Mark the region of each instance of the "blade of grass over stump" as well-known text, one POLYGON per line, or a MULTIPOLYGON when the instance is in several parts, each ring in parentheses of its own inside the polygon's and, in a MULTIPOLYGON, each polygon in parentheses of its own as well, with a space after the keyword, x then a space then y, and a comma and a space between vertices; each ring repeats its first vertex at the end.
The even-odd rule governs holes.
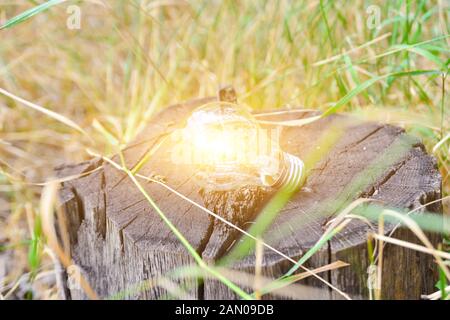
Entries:
MULTIPOLYGON (((444 61, 443 61, 438 57, 429 51, 423 48, 411 46, 409 45, 399 45, 392 47, 395 48, 401 48, 405 50, 405 51, 409 51, 420 55, 424 57, 428 60, 435 63, 441 70, 445 70, 447 67, 444 61)), ((450 51, 446 50, 448 54, 450 51)))
MULTIPOLYGON (((56 225, 55 216, 55 211, 59 210, 57 206, 58 199, 57 194, 59 186, 58 182, 53 181, 44 187, 41 197, 40 206, 40 216, 42 224, 42 230, 46 237, 47 243, 49 247, 57 256, 66 269, 73 265, 78 268, 72 259, 64 250, 61 246, 60 243, 55 226, 56 225)), ((97 300, 98 296, 85 277, 80 273, 79 279, 76 279, 88 297, 93 300, 97 300)))
POLYGON ((325 111, 322 115, 322 117, 328 116, 328 115, 336 113, 340 108, 348 103, 354 97, 374 84, 379 81, 390 77, 395 78, 408 76, 429 75, 437 75, 442 73, 438 70, 415 70, 413 71, 400 72, 385 74, 386 75, 377 76, 365 81, 358 86, 353 89, 349 92, 331 107, 325 111))
MULTIPOLYGON (((425 231, 440 233, 444 230, 437 216, 423 210, 441 207, 433 202, 442 200, 444 213, 448 211, 447 198, 450 192, 449 137, 449 117, 447 103, 449 39, 448 6, 446 1, 404 0, 377 2, 382 18, 374 29, 367 25, 371 15, 367 10, 370 1, 342 1, 326 0, 306 1, 274 0, 262 1, 128 1, 32 0, 14 1, 0 0, 0 87, 70 118, 89 133, 103 155, 113 154, 144 132, 150 121, 159 122, 157 112, 164 107, 197 97, 212 96, 222 81, 231 82, 239 93, 239 102, 258 112, 303 106, 314 113, 277 119, 299 119, 273 123, 285 126, 302 126, 320 119, 317 115, 334 107, 329 113, 349 112, 371 122, 400 125, 409 134, 417 136, 436 160, 442 179, 442 199, 423 204, 418 214, 394 208, 388 208, 409 216, 425 231), (376 81, 371 78, 417 69, 440 69, 441 74, 397 77, 391 76, 376 81), (74 16, 64 9, 70 4, 82 7, 81 28, 77 30, 69 28, 69 20, 74 16)), ((40 275, 48 258, 43 252, 44 237, 35 232, 21 232, 23 204, 29 201, 36 213, 40 187, 54 182, 36 183, 30 181, 46 181, 61 162, 79 162, 85 159, 86 141, 76 129, 50 115, 43 117, 20 107, 5 97, 0 97, 0 194, 0 207, 13 208, 4 225, 0 224, 0 250, 14 248, 14 256, 23 257, 5 277, 5 286, 11 286, 10 279, 19 279, 22 272, 28 274, 21 283, 33 285, 33 300, 54 296, 54 290, 34 290, 42 284, 28 273, 33 268, 40 275)), ((379 219, 379 209, 372 205, 354 210, 346 218, 369 224, 379 219)), ((297 262, 279 250, 275 238, 265 232, 263 247, 286 260, 287 269, 297 262)), ((179 201, 187 201, 218 221, 248 237, 253 236, 205 208, 182 195, 179 201)), ((443 271, 438 293, 426 295, 430 299, 445 298, 450 289, 443 271)), ((151 151, 131 171, 144 188, 148 178, 138 173, 151 151)), ((336 191, 330 198, 337 198, 330 206, 334 213, 347 204, 336 191)), ((414 286, 417 280, 405 272, 397 282, 414 286)), ((385 214, 386 223, 405 226, 399 221, 385 214)), ((59 182, 72 180, 78 175, 61 178, 59 182)), ((196 265, 204 277, 213 277, 196 265)), ((159 280, 151 277, 148 289, 159 280)), ((162 298, 178 296, 171 292, 162 298)), ((331 216, 330 226, 338 217, 331 216)), ((377 256, 377 245, 371 251, 377 256)), ((429 266, 436 270, 440 267, 435 264, 429 266)), ((376 266, 375 257, 369 262, 376 266)), ((365 269, 359 276, 365 278, 365 269)))
MULTIPOLYGON (((359 208, 355 207, 367 199, 359 199, 363 201, 356 201, 354 206, 351 205, 342 212, 347 215, 354 210, 354 215, 368 218, 376 223, 383 214, 385 221, 392 223, 401 222, 403 226, 408 226, 404 219, 417 223, 421 230, 446 234, 450 232, 450 219, 439 215, 428 213, 422 213, 419 215, 409 215, 409 213, 401 213, 392 209, 387 210, 386 208, 376 205, 366 205, 359 208), (408 218, 400 218, 404 216, 408 216, 408 218)), ((292 274, 326 243, 345 228, 351 218, 343 217, 348 221, 325 233, 314 246, 303 255, 297 263, 282 277, 276 280, 261 290, 263 294, 269 293, 274 289, 288 285, 293 282, 297 276, 292 274)), ((431 249, 395 239, 393 240, 396 245, 401 245, 424 252, 431 254, 436 253, 431 249)), ((448 257, 447 253, 442 252, 443 257, 448 257)))
MULTIPOLYGON (((277 280, 275 280, 268 284, 260 290, 262 295, 270 293, 276 290, 278 290, 295 283, 306 278, 310 276, 310 274, 306 272, 290 276, 277 280)), ((317 273, 325 272, 333 270, 344 267, 351 266, 347 263, 342 261, 336 261, 327 265, 311 270, 312 272, 317 273)))
POLYGON ((160 209, 157 205, 137 180, 134 175, 131 171, 124 167, 123 169, 142 194, 155 210, 166 224, 176 236, 185 247, 200 267, 204 269, 223 283, 237 294, 242 298, 248 300, 253 298, 248 294, 241 289, 214 269, 207 265, 185 237, 182 234, 160 209))
MULTIPOLYGON (((238 260, 242 259, 253 251, 255 247, 256 240, 261 237, 292 196, 293 194, 282 189, 276 193, 258 216, 255 222, 248 231, 249 236, 240 241, 225 257, 218 261, 218 265, 223 266, 229 265, 238 260)), ((316 163, 320 161, 335 144, 344 132, 343 125, 339 124, 326 131, 320 139, 318 144, 321 148, 316 148, 308 155, 304 159, 306 170, 305 178, 316 163)), ((350 300, 350 297, 345 293, 330 284, 325 279, 320 280, 334 289, 346 299, 350 300)), ((311 274, 312 271, 304 267, 303 263, 299 263, 291 258, 289 260, 294 263, 295 270, 302 268, 311 274)), ((324 245, 327 241, 322 241, 313 248, 314 252, 324 245)), ((337 233, 333 233, 330 238, 336 234, 337 233)))
MULTIPOLYGON (((361 190, 365 190, 370 184, 372 180, 372 175, 379 176, 383 173, 385 169, 396 163, 409 151, 411 146, 415 143, 415 140, 407 136, 397 138, 382 154, 371 162, 366 169, 362 170, 344 189, 343 191, 336 195, 331 199, 322 203, 318 204, 315 210, 317 212, 316 219, 328 217, 348 206, 352 200, 348 200, 347 194, 359 194, 361 190)), ((283 234, 291 230, 291 225, 294 225, 298 227, 304 226, 306 222, 303 216, 299 217, 295 217, 281 225, 279 234, 283 234)), ((269 238, 273 241, 277 241, 282 236, 274 236, 269 238)))
MULTIPOLYGON (((194 201, 183 195, 166 184, 158 180, 154 179, 138 174, 136 174, 136 177, 159 184, 160 185, 179 196, 183 199, 189 202, 203 211, 233 228, 237 230, 244 235, 253 240, 256 241, 259 239, 246 231, 231 223, 227 220, 211 211, 200 205, 194 201)), ((320 281, 321 281, 344 297, 349 300, 348 295, 341 291, 330 283, 317 275, 307 268, 301 266, 302 269, 312 276, 316 277, 320 281)), ((260 242, 264 245, 263 246, 276 253, 294 264, 296 263, 296 261, 263 241, 260 242)), ((97 154, 89 150, 88 149, 88 153, 93 156, 99 157, 103 159, 110 164, 115 168, 119 170, 124 171, 124 167, 119 166, 119 165, 110 159, 97 154)))
POLYGON ((54 6, 62 3, 68 1, 66 0, 50 0, 28 10, 18 15, 7 21, 4 25, 0 26, 0 30, 12 27, 25 21, 29 19, 35 15, 45 11, 54 6))
MULTIPOLYGON (((392 211, 408 217, 408 218, 416 223, 422 230, 430 232, 442 234, 446 234, 450 233, 450 217, 426 212, 422 212, 419 214, 414 215, 412 211, 406 212, 401 210, 397 208, 391 208, 388 212, 392 211)), ((367 218, 373 221, 377 221, 382 213, 389 209, 373 204, 360 210, 356 210, 356 214, 367 218)), ((395 216, 391 215, 385 215, 384 218, 386 222, 393 223, 399 223, 404 226, 406 226, 403 220, 399 219, 395 216)))
POLYGON ((355 61, 355 64, 361 64, 370 61, 375 60, 401 52, 405 50, 410 50, 413 48, 418 47, 425 46, 431 43, 450 38, 450 34, 446 34, 427 40, 411 44, 406 44, 392 48, 384 52, 371 57, 366 58, 355 61))
POLYGON ((322 236, 315 244, 312 248, 307 251, 294 266, 293 266, 281 277, 277 279, 270 284, 266 287, 262 289, 262 292, 267 293, 277 288, 282 287, 288 285, 294 281, 300 280, 296 278, 300 275, 293 276, 293 273, 307 261, 311 257, 318 251, 329 241, 337 234, 342 231, 350 221, 349 219, 343 220, 348 214, 354 210, 361 204, 368 201, 367 199, 357 199, 345 208, 338 216, 343 218, 338 220, 331 226, 328 229, 322 236))
MULTIPOLYGON (((372 57, 357 60, 353 61, 353 65, 359 65, 364 64, 370 61, 375 61, 378 59, 385 57, 390 57, 394 55, 402 52, 406 50, 413 50, 414 48, 425 47, 429 46, 431 42, 436 42, 450 38, 450 34, 435 37, 435 38, 412 44, 404 44, 393 49, 387 50, 387 51, 372 57)), ((328 79, 335 76, 338 72, 345 71, 351 67, 345 64, 331 71, 327 72, 324 76, 320 77, 317 81, 312 84, 308 90, 312 89, 320 85, 328 79)), ((444 48, 438 47, 438 50, 444 52, 448 52, 448 50, 444 48)))

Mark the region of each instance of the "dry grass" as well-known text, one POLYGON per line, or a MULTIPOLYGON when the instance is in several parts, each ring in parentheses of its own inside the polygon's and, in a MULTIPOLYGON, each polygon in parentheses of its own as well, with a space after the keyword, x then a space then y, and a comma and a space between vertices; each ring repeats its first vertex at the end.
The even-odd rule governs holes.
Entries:
MULTIPOLYGON (((11 295, 17 298, 53 298, 57 296, 52 274, 44 273, 53 270, 52 260, 45 257, 38 214, 42 187, 37 185, 52 176, 52 168, 65 162, 76 162, 89 158, 87 147, 102 155, 115 154, 120 146, 132 140, 154 114, 166 105, 195 97, 213 95, 221 84, 234 84, 241 101, 254 109, 273 109, 289 105, 322 110, 339 105, 339 111, 351 112, 367 118, 396 123, 422 138, 428 150, 436 156, 443 179, 443 197, 450 194, 449 131, 450 127, 447 90, 450 84, 447 76, 449 59, 449 6, 443 1, 370 1, 381 9, 381 29, 367 28, 367 2, 324 1, 85 1, 77 2, 82 12, 81 29, 72 31, 66 27, 68 1, 11 28, 0 31, 0 86, 2 90, 33 104, 27 104, 0 94, 0 293, 8 292, 21 281, 11 295), (442 74, 410 73, 418 70, 437 70, 442 74), (366 83, 377 76, 381 77, 366 87, 366 83), (397 76, 402 72, 411 72, 406 76, 397 76)), ((2 1, 0 5, 0 19, 10 18, 32 6, 29 1, 2 1)))

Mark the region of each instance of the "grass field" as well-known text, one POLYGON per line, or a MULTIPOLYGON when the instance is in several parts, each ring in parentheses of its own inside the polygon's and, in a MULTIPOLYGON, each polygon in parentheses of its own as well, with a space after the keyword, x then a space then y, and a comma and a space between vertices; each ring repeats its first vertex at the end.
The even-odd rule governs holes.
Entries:
MULTIPOLYGON (((450 60, 450 6, 445 0, 343 1, 265 1, 186 1, 182 0, 166 1, 50 1, 47 9, 11 22, 11 18, 44 2, 0 0, 0 21, 7 26, 0 31, 0 293, 2 298, 48 299, 57 297, 57 288, 51 276, 54 265, 46 247, 40 222, 42 184, 51 178, 54 166, 91 158, 87 150, 107 156, 114 154, 135 137, 158 111, 170 104, 193 98, 214 95, 219 85, 232 84, 236 88, 240 102, 256 110, 293 107, 353 113, 368 119, 396 124, 422 139, 428 151, 436 157, 442 177, 444 211, 449 214, 450 176, 450 125, 448 68, 450 60)), ((444 276, 440 286, 449 286, 444 276)))

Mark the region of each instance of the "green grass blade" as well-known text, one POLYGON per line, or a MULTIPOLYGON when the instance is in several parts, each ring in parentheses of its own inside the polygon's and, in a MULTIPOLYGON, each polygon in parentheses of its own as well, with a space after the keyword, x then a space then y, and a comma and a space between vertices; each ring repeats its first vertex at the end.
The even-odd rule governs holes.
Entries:
POLYGON ((68 0, 51 0, 30 9, 14 17, 7 21, 4 25, 0 26, 0 30, 12 27, 25 21, 37 14, 47 10, 53 6, 57 5, 66 1, 68 0))
POLYGON ((253 237, 246 237, 237 245, 231 250, 231 252, 221 259, 217 264, 224 266, 229 265, 245 257, 252 251, 255 246, 256 241, 253 239, 260 237, 266 230, 291 197, 292 193, 282 191, 278 191, 275 195, 264 208, 248 231, 253 237))
POLYGON ((446 279, 444 271, 443 272, 442 268, 439 268, 439 280, 437 284, 437 288, 440 290, 441 294, 441 300, 446 300, 448 295, 446 288, 447 286, 447 279, 446 279))
POLYGON ((242 298, 248 300, 254 299, 250 295, 245 292, 228 279, 222 275, 216 270, 207 265, 185 237, 183 235, 172 223, 167 217, 160 209, 138 181, 130 170, 123 168, 123 169, 127 174, 139 190, 140 191, 166 224, 176 236, 188 251, 200 267, 210 274, 216 278, 242 298))
POLYGON ((4 95, 12 99, 25 105, 30 108, 40 112, 78 131, 83 134, 90 139, 91 139, 88 133, 80 127, 80 126, 70 119, 58 113, 38 105, 17 96, 1 88, 0 89, 0 94, 4 95))
POLYGON ((412 71, 400 72, 391 73, 379 76, 374 77, 367 80, 356 87, 349 92, 331 107, 322 114, 323 117, 327 116, 336 112, 343 106, 347 104, 350 100, 377 82, 381 80, 385 79, 389 77, 395 77, 414 76, 423 75, 438 74, 442 73, 438 70, 416 70, 412 71))

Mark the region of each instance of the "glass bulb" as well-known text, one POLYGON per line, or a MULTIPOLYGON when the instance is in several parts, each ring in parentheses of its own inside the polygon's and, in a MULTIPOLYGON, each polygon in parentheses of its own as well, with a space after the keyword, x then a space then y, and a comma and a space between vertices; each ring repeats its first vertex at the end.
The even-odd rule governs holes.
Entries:
POLYGON ((262 128, 249 112, 239 105, 226 102, 214 102, 206 105, 194 111, 188 119, 185 127, 182 131, 182 144, 190 150, 190 161, 196 168, 195 178, 198 184, 208 189, 219 190, 229 190, 248 185, 283 187, 293 191, 299 189, 303 174, 303 162, 298 158, 282 151, 279 144, 279 130, 262 128))

